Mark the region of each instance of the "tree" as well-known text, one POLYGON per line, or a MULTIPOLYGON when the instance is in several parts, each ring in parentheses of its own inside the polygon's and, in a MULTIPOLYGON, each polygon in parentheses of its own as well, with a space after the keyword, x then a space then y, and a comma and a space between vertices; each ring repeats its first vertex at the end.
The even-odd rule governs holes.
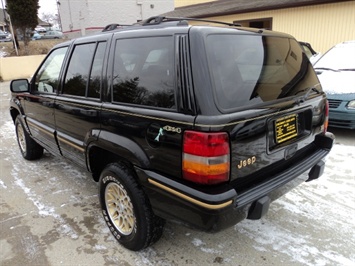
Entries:
POLYGON ((24 38, 24 43, 26 47, 30 39, 30 34, 35 27, 38 23, 38 15, 37 17, 39 7, 38 0, 7 0, 7 11, 10 16, 12 24, 14 28, 19 30, 23 34, 24 38))
POLYGON ((59 18, 57 14, 49 13, 45 13, 43 12, 40 16, 41 19, 46 22, 50 24, 52 24, 52 26, 58 26, 59 24, 59 18))

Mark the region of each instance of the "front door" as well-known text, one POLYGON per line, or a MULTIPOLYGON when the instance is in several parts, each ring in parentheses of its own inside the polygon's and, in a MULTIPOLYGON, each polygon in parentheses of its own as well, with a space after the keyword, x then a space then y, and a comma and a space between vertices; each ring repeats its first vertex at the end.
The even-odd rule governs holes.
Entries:
POLYGON ((62 47, 52 51, 47 57, 31 81, 31 90, 30 94, 26 95, 24 106, 26 115, 25 119, 29 127, 32 137, 40 142, 45 149, 55 154, 59 154, 60 152, 56 141, 55 132, 54 103, 58 90, 60 73, 66 52, 69 47, 62 47))
POLYGON ((104 70, 104 60, 107 44, 106 36, 99 39, 96 37, 89 40, 82 41, 75 43, 71 52, 70 61, 65 72, 62 91, 57 97, 55 107, 56 125, 57 137, 63 156, 73 161, 82 166, 86 166, 86 150, 87 144, 98 137, 100 126, 100 118, 99 116, 102 103, 101 102, 100 95, 102 84, 102 74, 104 70))

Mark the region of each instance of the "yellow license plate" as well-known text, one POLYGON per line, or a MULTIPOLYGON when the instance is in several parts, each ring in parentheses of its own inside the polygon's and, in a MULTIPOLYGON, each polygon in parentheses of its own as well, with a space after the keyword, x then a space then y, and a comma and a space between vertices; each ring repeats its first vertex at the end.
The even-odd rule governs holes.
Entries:
POLYGON ((276 143, 279 144, 291 139, 297 137, 298 133, 297 120, 298 116, 295 114, 277 119, 274 123, 275 137, 276 143))

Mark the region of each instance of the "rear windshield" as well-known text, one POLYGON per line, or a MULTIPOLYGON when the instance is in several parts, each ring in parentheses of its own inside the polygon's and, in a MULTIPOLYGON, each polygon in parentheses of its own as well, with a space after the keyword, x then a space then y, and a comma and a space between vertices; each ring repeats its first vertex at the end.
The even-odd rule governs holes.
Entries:
POLYGON ((218 107, 223 110, 233 109, 247 105, 259 104, 295 95, 301 95, 307 92, 309 87, 318 86, 319 82, 315 73, 307 57, 303 52, 299 44, 293 39, 277 37, 270 37, 250 35, 243 35, 217 34, 207 36, 207 53, 210 71, 215 91, 215 97, 218 107))

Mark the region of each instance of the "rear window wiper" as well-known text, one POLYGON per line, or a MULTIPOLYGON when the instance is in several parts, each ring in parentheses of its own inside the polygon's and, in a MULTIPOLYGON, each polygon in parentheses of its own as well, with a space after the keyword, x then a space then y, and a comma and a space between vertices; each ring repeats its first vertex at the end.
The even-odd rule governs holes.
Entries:
POLYGON ((315 93, 319 94, 322 92, 320 91, 314 86, 313 87, 309 87, 303 90, 304 91, 305 91, 307 92, 303 95, 295 99, 295 103, 298 104, 305 102, 308 98, 311 92, 317 92, 315 93))

